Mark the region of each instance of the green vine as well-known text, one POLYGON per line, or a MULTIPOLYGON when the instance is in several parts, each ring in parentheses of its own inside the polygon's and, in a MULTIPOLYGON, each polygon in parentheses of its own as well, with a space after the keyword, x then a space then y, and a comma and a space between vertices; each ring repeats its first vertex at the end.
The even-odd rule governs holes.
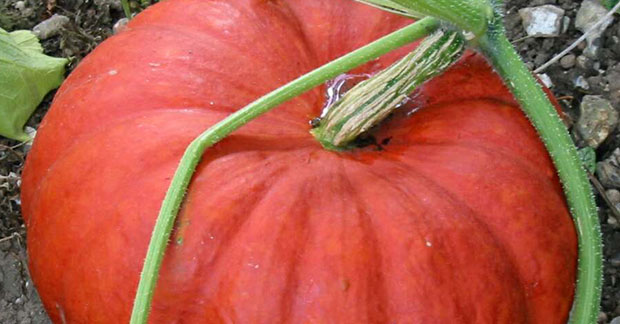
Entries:
MULTIPOLYGON (((475 41, 470 44, 476 46, 486 55, 521 105, 523 110, 538 131, 550 154, 558 171, 575 224, 579 238, 579 266, 575 300, 570 322, 578 324, 595 323, 599 308, 601 281, 601 240, 596 207, 587 177, 569 135, 552 105, 505 36, 501 10, 502 0, 408 0, 357 0, 386 10, 410 16, 431 15, 458 27, 466 34, 473 33, 475 41)), ((137 292, 130 323, 146 323, 164 252, 177 213, 193 173, 205 150, 241 126, 278 105, 338 75, 428 34, 439 27, 439 21, 434 18, 425 18, 417 22, 313 71, 297 79, 250 104, 204 132, 190 144, 182 158, 162 205, 152 236, 137 292)), ((123 0, 124 9, 127 0, 123 0)))
POLYGON ((356 0, 356 1, 395 13, 411 17, 417 17, 432 16, 455 25, 463 31, 471 33, 475 36, 482 36, 486 31, 488 22, 493 15, 493 11, 488 0, 457 0, 459 1, 451 0, 356 0))
POLYGON ((567 130, 550 101, 525 65, 505 35, 501 14, 497 12, 495 22, 490 25, 488 33, 480 39, 479 45, 483 53, 491 60, 492 64, 520 104, 523 110, 539 133, 554 163, 563 185, 564 190, 574 221, 579 239, 579 262, 576 291, 570 323, 581 324, 596 323, 601 296, 602 274, 602 249, 600 229, 597 210, 589 180, 575 146, 567 130))
POLYGON ((129 0, 121 0, 121 5, 126 18, 130 19, 132 18, 132 14, 129 2, 129 0))
POLYGON ((192 176, 205 150, 251 120, 270 110, 278 105, 299 95, 341 74, 357 67, 393 50, 410 43, 431 33, 439 27, 439 22, 433 18, 425 18, 416 22, 312 71, 260 98, 213 126, 193 140, 187 148, 174 175, 161 207, 151 238, 136 295, 130 321, 133 324, 142 324, 147 322, 152 300, 165 250, 168 241, 179 209, 192 176))

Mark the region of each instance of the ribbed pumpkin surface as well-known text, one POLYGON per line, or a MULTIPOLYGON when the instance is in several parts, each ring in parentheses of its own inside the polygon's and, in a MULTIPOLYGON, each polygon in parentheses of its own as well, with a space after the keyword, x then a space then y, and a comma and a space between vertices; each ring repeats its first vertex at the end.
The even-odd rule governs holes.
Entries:
MULTIPOLYGON (((391 139, 381 152, 371 147, 338 153, 324 150, 309 133, 309 120, 319 115, 325 98, 320 87, 257 119, 208 150, 193 179, 166 254, 151 317, 152 323, 564 323, 572 302, 576 265, 576 236, 554 169, 541 142, 499 79, 479 56, 469 54, 448 72, 424 86, 413 103, 419 110, 409 116, 397 114, 376 133, 377 140, 391 139)), ((184 148, 197 134, 255 99, 306 72, 411 22, 347 0, 231 1, 173 0, 154 5, 131 22, 127 30, 106 41, 84 60, 63 85, 41 127, 26 166, 23 181, 23 209, 27 225, 31 272, 48 312, 56 323, 124 323, 128 320, 148 242, 162 200, 184 148)), ((411 46, 366 65, 355 72, 372 72, 388 65, 411 46)))

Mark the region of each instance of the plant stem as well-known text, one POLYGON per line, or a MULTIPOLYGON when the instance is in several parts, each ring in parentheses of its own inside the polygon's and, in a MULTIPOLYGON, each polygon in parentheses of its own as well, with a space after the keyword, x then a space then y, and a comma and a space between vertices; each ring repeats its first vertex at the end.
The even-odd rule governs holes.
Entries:
POLYGON ((582 324, 587 323, 595 323, 598 316, 602 281, 602 251, 599 220, 593 194, 586 174, 570 136, 554 108, 505 35, 502 20, 498 13, 495 22, 490 25, 487 34, 479 40, 480 49, 491 61, 496 70, 514 95, 543 140, 559 174, 574 221, 579 239, 579 262, 576 292, 570 323, 582 324))
POLYGON ((387 11, 388 11, 411 17, 415 17, 432 16, 451 23, 455 25, 460 29, 466 32, 470 32, 477 36, 483 35, 486 31, 487 27, 487 23, 493 15, 493 9, 488 0, 355 0, 387 11))
POLYGON ((121 4, 126 18, 131 19, 132 17, 129 1, 130 0, 121 0, 121 4))
POLYGON ((326 149, 335 150, 343 150, 349 148, 351 143, 362 133, 375 126, 401 105, 416 88, 428 80, 443 72, 461 57, 464 49, 465 41, 459 32, 440 30, 429 36, 409 54, 382 71, 352 88, 341 98, 325 110, 326 114, 321 118, 320 125, 311 132, 326 149))
POLYGON ((429 34, 438 28, 439 22, 433 18, 425 18, 416 22, 312 71, 260 98, 213 126, 193 140, 186 150, 174 175, 159 212, 148 249, 133 307, 130 323, 135 324, 142 324, 147 322, 152 300, 165 250, 168 241, 179 209, 192 176, 205 150, 219 141, 232 132, 253 119, 282 103, 295 97, 343 73, 361 65, 397 48, 401 47, 429 34))

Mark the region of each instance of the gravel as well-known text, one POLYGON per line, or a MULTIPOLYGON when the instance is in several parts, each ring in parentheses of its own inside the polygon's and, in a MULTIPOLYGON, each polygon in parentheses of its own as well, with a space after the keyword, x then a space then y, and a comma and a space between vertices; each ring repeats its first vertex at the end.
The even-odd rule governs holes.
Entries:
MULTIPOLYGON (((20 204, 19 195, 20 177, 24 159, 28 146, 0 138, 0 323, 49 323, 26 268, 25 233, 19 213, 20 204)), ((21 29, 30 29, 56 14, 67 17, 70 21, 60 27, 57 34, 45 38, 42 42, 47 54, 71 58, 69 71, 100 42, 113 33, 113 27, 123 16, 119 0, 19 0, 0 0, 0 27, 8 30, 21 29)), ((557 63, 542 71, 554 85, 552 89, 560 103, 568 124, 576 124, 584 117, 580 106, 592 96, 608 101, 613 110, 620 111, 620 20, 617 16, 593 38, 580 44, 557 63)), ((533 69, 538 67, 566 48, 583 34, 584 29, 595 20, 593 11, 589 13, 584 11, 586 6, 597 7, 594 0, 506 0, 506 23, 510 37, 527 64, 533 69), (550 5, 563 11, 560 26, 554 19, 552 37, 540 37, 526 32, 519 10, 550 5)), ((620 204, 620 177, 618 167, 620 156, 620 132, 617 127, 608 126, 607 135, 596 137, 597 170, 594 178, 603 189, 596 193, 603 238, 605 263, 603 295, 599 323, 620 324, 620 219, 616 219, 612 209, 620 204)), ((49 94, 29 122, 30 127, 36 128, 49 106, 53 94, 49 94)), ((579 147, 584 147, 593 143, 573 126, 571 133, 579 147)))

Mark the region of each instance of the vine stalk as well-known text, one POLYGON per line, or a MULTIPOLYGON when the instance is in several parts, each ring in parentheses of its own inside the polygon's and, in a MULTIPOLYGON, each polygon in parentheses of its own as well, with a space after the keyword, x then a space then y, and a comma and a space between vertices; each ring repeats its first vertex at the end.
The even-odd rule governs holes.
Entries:
MULTIPOLYGON (((579 266, 575 300, 570 322, 576 324, 595 323, 599 308, 601 280, 601 240, 596 207, 588 180, 571 139, 555 109, 522 61, 506 37, 500 10, 502 0, 357 0, 386 10, 403 14, 412 13, 430 14, 459 27, 463 32, 474 33, 475 39, 471 46, 477 46, 490 61, 520 104, 523 110, 539 133, 558 171, 579 237, 579 266), (395 9, 385 5, 396 4, 395 9)), ((150 242, 131 317, 131 324, 146 323, 163 256, 176 216, 193 173, 205 150, 244 124, 284 102, 295 97, 336 76, 428 34, 439 27, 439 20, 429 17, 382 38, 323 66, 291 82, 250 104, 204 132, 189 145, 182 158, 162 205, 150 242)))
POLYGON ((429 34, 439 27, 438 20, 428 17, 381 38, 365 46, 314 70, 262 97, 236 112, 207 130, 190 143, 185 152, 175 173, 164 199, 152 234, 138 287, 130 320, 130 324, 142 324, 147 322, 158 277, 167 244, 179 209, 192 176, 205 150, 248 122, 284 102, 298 96, 311 89, 341 74, 357 67, 393 50, 408 44, 429 34))
POLYGON ((500 75, 519 103, 522 109, 538 132, 552 159, 560 178, 573 217, 579 240, 579 262, 575 298, 570 323, 578 324, 595 323, 599 312, 602 280, 602 249, 600 229, 597 210, 589 180, 575 146, 567 130, 553 106, 506 36, 499 14, 496 20, 489 28, 487 34, 480 39, 479 44, 481 50, 490 60, 497 73, 500 75))

